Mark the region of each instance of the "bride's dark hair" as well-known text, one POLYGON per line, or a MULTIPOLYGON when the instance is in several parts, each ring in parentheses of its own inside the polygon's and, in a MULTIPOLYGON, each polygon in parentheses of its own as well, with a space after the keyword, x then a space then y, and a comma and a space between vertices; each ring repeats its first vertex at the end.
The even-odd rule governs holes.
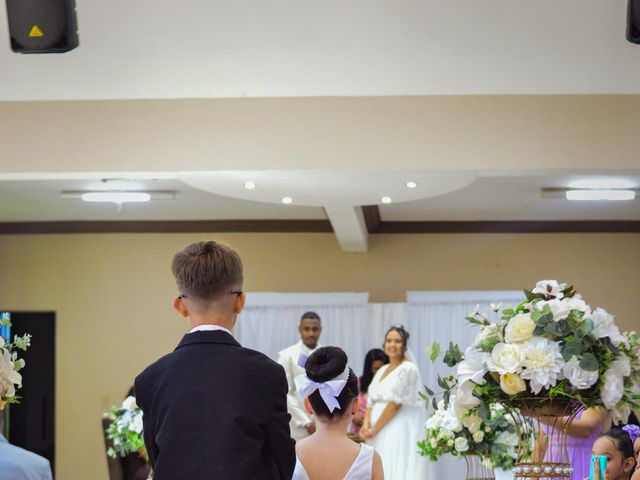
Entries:
MULTIPOLYGON (((309 379, 318 383, 333 380, 343 372, 347 366, 348 359, 346 353, 338 347, 329 346, 320 348, 310 355, 306 362, 305 367, 306 374, 309 379)), ((359 394, 358 380, 352 369, 348 368, 348 379, 346 384, 339 396, 337 398, 340 408, 330 412, 329 409, 322 398, 319 391, 315 391, 308 397, 314 411, 317 416, 332 418, 336 416, 340 416, 347 412, 353 401, 359 394)))

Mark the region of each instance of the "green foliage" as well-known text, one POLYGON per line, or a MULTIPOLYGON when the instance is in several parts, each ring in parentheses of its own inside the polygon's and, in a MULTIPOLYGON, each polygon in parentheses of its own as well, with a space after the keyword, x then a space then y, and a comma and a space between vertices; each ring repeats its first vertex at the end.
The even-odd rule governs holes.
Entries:
POLYGON ((132 453, 139 453, 144 447, 143 433, 141 427, 139 430, 135 428, 135 420, 141 422, 142 412, 137 406, 133 409, 113 406, 110 411, 111 422, 106 430, 107 436, 113 443, 113 448, 110 448, 107 453, 114 459, 119 455, 123 457, 132 453))
POLYGON ((450 342, 449 347, 447 351, 444 356, 443 361, 448 367, 453 367, 459 363, 463 359, 463 354, 461 350, 457 344, 450 342))

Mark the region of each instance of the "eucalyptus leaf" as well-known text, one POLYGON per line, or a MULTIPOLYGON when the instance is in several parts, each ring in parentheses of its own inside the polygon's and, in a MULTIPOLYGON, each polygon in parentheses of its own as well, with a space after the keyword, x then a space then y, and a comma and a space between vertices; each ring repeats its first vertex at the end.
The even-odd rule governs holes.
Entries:
POLYGON ((590 371, 597 371, 599 367, 598 361, 594 355, 590 352, 586 352, 582 357, 580 361, 580 366, 583 370, 590 371))
POLYGON ((430 357, 432 364, 437 359, 439 355, 441 350, 440 346, 438 342, 433 342, 433 343, 430 349, 430 357))
POLYGON ((582 354, 584 350, 584 344, 579 340, 571 340, 564 345, 562 349, 562 354, 565 361, 569 361, 573 356, 578 356, 582 354))

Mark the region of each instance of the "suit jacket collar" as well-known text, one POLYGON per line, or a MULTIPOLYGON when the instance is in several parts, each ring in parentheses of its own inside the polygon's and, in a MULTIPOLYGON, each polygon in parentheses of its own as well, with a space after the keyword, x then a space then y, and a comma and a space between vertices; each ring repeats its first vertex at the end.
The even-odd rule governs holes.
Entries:
POLYGON ((226 332, 219 330, 215 331, 198 331, 191 333, 185 334, 176 348, 176 350, 184 346, 194 344, 214 343, 219 344, 227 344, 235 346, 241 346, 231 335, 226 332))

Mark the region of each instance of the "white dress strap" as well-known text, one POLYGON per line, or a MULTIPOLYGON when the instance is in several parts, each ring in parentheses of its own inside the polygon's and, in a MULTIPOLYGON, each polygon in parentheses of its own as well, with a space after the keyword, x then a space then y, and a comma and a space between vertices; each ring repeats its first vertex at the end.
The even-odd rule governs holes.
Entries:
POLYGON ((292 476, 292 480, 310 480, 300 460, 296 454, 296 462, 294 471, 292 476))
POLYGON ((374 448, 361 442, 361 447, 359 453, 351 467, 344 478, 344 480, 369 480, 372 478, 373 460, 374 448))
MULTIPOLYGON (((344 478, 344 480, 369 480, 372 478, 373 460, 374 449, 370 446, 362 443, 358 455, 351 466, 344 478)), ((310 480, 308 475, 304 468, 300 460, 296 455, 296 463, 292 478, 292 480, 310 480)))

